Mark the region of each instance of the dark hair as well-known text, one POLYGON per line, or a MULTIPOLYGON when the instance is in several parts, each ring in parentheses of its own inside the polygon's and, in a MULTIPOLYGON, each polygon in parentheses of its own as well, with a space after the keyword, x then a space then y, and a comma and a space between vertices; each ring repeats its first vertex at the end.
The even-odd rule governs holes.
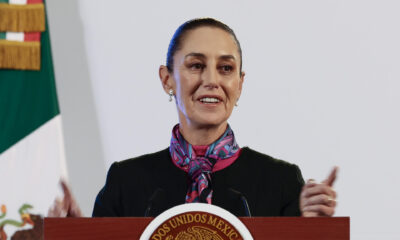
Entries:
POLYGON ((188 21, 179 26, 179 28, 175 32, 169 44, 166 63, 169 72, 173 72, 173 66, 174 62, 173 57, 177 51, 181 48, 182 40, 186 34, 189 30, 193 30, 200 27, 206 26, 218 28, 225 31, 231 35, 234 39, 237 45, 240 58, 240 74, 242 70, 242 52, 240 44, 234 32, 230 27, 223 23, 219 21, 212 18, 197 18, 188 21))

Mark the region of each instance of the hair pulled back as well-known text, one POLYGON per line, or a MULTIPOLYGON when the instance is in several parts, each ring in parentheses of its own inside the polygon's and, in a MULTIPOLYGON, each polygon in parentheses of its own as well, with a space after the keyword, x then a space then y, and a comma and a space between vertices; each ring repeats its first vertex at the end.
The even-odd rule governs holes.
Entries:
POLYGON ((181 49, 181 46, 185 36, 189 30, 193 30, 197 28, 206 26, 218 28, 230 34, 236 42, 240 58, 240 74, 242 71, 242 52, 240 44, 234 32, 230 27, 223 23, 215 19, 211 18, 197 18, 188 21, 179 26, 179 27, 175 32, 169 44, 167 55, 166 64, 167 68, 169 72, 173 72, 173 68, 174 62, 173 58, 176 52, 181 49))

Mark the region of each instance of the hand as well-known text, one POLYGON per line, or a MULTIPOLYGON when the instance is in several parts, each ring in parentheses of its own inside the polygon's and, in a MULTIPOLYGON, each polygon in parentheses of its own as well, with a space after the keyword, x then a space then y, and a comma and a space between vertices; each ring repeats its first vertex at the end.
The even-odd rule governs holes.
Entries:
POLYGON ((55 200, 53 204, 50 208, 48 212, 48 217, 83 217, 82 213, 75 199, 72 194, 70 189, 67 184, 64 180, 60 180, 60 184, 63 190, 64 195, 63 199, 57 198, 55 200))
POLYGON ((338 167, 334 167, 328 178, 320 183, 318 183, 313 180, 308 180, 304 186, 300 195, 300 208, 303 217, 333 216, 337 202, 336 201, 336 193, 332 187, 337 175, 338 167))

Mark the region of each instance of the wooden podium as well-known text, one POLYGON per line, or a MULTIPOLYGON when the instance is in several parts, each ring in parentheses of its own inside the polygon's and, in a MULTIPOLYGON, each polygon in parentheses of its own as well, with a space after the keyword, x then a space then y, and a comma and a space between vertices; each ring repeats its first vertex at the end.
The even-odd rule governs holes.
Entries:
MULTIPOLYGON (((320 217, 314 218, 292 217, 255 217, 251 218, 241 217, 240 219, 247 227, 255 240, 267 240, 272 239, 295 240, 299 239, 308 240, 320 240, 324 239, 335 240, 346 240, 350 239, 350 221, 349 217, 338 217, 324 218, 320 217)), ((138 218, 131 217, 127 218, 44 218, 44 240, 102 240, 139 239, 142 233, 153 218, 138 218)))

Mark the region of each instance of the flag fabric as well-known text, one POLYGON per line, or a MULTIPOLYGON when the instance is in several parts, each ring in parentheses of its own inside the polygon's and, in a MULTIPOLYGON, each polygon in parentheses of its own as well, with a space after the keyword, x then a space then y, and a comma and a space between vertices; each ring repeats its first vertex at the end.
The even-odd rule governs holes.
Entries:
POLYGON ((40 29, 41 19, 45 19, 45 10, 42 11, 43 15, 30 18, 32 9, 44 9, 44 3, 40 0, 0 0, 0 238, 27 239, 27 234, 32 237, 42 228, 40 218, 44 217, 59 191, 58 184, 60 177, 67 177, 66 163, 64 149, 61 116, 57 97, 50 42, 48 29, 46 20, 40 29), (26 48, 30 48, 31 53, 38 49, 38 54, 11 56, 14 51, 22 53, 26 48), (39 21, 39 23, 22 23, 26 18, 39 21), (29 61, 25 58, 38 57, 39 59, 29 61), (5 55, 13 58, 8 63, 5 55), (25 10, 26 5, 36 5, 25 10), (33 62, 40 63, 32 67, 33 62))
POLYGON ((45 14, 43 0, 0 0, 0 68, 5 68, 26 70, 40 70, 40 33, 45 30, 45 14))

